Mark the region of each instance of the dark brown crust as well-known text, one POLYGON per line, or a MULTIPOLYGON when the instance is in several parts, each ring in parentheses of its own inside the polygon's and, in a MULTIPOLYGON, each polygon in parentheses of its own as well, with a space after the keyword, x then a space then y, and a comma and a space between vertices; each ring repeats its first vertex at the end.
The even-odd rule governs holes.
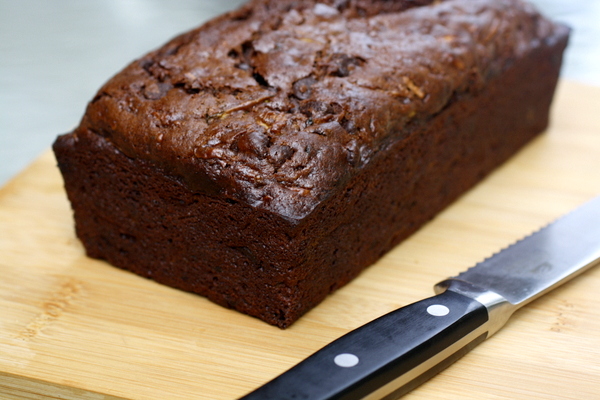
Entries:
MULTIPOLYGON (((75 214, 77 232, 90 256, 107 259, 110 263, 168 285, 203 295, 216 302, 285 328, 423 224, 544 129, 569 31, 534 17, 523 30, 542 30, 544 35, 496 65, 503 65, 481 81, 466 80, 462 89, 451 91, 443 106, 405 104, 417 115, 407 119, 404 114, 390 114, 397 122, 370 136, 350 132, 381 113, 403 111, 392 105, 372 113, 345 114, 345 132, 325 131, 306 140, 321 146, 313 165, 322 176, 310 180, 309 201, 285 205, 303 196, 300 186, 295 188, 295 195, 273 189, 282 183, 255 185, 258 181, 241 180, 227 186, 237 175, 207 173, 199 157, 185 158, 185 151, 195 151, 183 141, 160 161, 144 145, 147 123, 122 108, 132 97, 119 90, 132 87, 132 66, 102 88, 76 133, 60 136, 53 146, 75 214), (363 138, 354 144, 370 155, 360 160, 349 160, 347 143, 340 147, 348 135, 363 138), (269 207, 264 200, 266 196, 277 197, 269 207), (346 146, 342 159, 334 150, 346 146), (107 117, 116 110, 121 120, 107 117), (132 144, 122 145, 128 134, 132 144), (263 202, 251 201, 259 193, 263 202)), ((231 125, 216 133, 217 137, 232 126, 245 129, 246 135, 236 140, 239 168, 245 162, 252 166, 260 154, 261 140, 250 128, 268 111, 257 103, 229 115, 231 125), (244 148, 255 155, 248 158, 244 148)), ((279 133, 290 147, 305 143, 305 133, 292 131, 290 123, 279 133)), ((335 103, 350 110, 360 100, 368 103, 377 99, 370 91, 365 98, 348 100, 342 92, 335 103)), ((207 25, 203 30, 230 25, 236 12, 207 25)), ((299 102, 312 109, 294 111, 303 118, 322 106, 306 99, 299 102)), ((352 68, 353 61, 339 55, 338 68, 352 68)), ((433 90, 435 85, 414 87, 412 102, 418 103, 420 87, 433 90)), ((190 38, 184 35, 150 57, 190 38)), ((262 180, 272 179, 267 170, 254 170, 262 180)), ((285 153, 284 142, 270 142, 269 151, 279 144, 278 151, 285 153)), ((361 0, 343 11, 347 13, 369 2, 361 0)), ((291 86, 289 91, 303 97, 301 88, 291 86)), ((165 126, 161 132, 173 135, 174 126, 165 126)), ((268 121, 270 131, 278 121, 268 121)), ((254 7, 272 3, 259 1, 254 7)), ((355 13, 345 17, 364 18, 355 13)), ((215 141, 214 150, 224 143, 215 141)), ((163 90, 156 85, 156 96, 163 90)))
POLYGON ((183 179, 190 190, 221 195, 300 221, 391 143, 402 138, 407 123, 425 123, 462 93, 472 93, 484 89, 489 81, 527 53, 567 35, 566 28, 551 23, 518 0, 449 0, 407 9, 407 4, 431 3, 381 0, 329 1, 330 6, 314 0, 257 0, 240 10, 172 40, 166 45, 134 62, 103 86, 90 104, 79 130, 89 130, 105 137, 128 156, 150 162, 183 179))

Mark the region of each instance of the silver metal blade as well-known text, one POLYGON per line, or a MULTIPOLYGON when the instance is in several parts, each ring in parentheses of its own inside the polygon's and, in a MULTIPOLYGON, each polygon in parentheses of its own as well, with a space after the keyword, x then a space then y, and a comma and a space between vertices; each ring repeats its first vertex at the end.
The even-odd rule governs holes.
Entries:
POLYGON ((600 262, 600 196, 584 205, 533 234, 512 245, 457 276, 456 279, 466 281, 479 287, 499 294, 519 308, 600 262))

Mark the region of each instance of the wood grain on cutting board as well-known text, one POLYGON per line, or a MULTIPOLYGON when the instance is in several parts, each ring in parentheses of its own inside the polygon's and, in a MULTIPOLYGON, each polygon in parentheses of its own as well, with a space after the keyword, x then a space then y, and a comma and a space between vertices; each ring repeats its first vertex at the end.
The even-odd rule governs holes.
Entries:
MULTIPOLYGON (((553 108, 551 128, 507 163, 389 254, 285 331, 214 304, 201 297, 171 289, 86 257, 74 233, 71 213, 52 154, 47 152, 0 190, 0 399, 236 399, 282 372, 335 338, 393 309, 433 294, 432 285, 465 269, 589 199, 600 194, 600 89, 562 81, 553 108)), ((516 313, 505 328, 445 371, 404 398, 409 399, 600 399, 600 268, 596 268, 516 313)))

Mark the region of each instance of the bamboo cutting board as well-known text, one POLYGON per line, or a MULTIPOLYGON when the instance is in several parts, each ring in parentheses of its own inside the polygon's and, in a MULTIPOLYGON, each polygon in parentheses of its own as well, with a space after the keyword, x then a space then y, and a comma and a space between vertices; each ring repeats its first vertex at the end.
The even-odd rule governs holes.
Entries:
MULTIPOLYGON (((0 191, 0 399, 235 399, 264 383, 339 336, 391 310, 433 294, 432 285, 459 272, 600 193, 600 89, 562 81, 554 104, 551 128, 501 168, 373 266, 285 331, 213 304, 203 298, 171 289, 86 257, 73 232, 71 214, 52 155, 49 151, 0 191)), ((411 399, 600 399, 600 268, 596 268, 516 313, 504 329, 439 375, 405 397, 411 399)))

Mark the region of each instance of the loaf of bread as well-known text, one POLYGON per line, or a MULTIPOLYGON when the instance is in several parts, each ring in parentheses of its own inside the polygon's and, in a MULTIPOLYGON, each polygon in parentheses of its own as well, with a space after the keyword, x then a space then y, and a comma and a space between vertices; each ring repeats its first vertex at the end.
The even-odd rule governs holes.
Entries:
POLYGON ((72 133, 57 137, 54 149, 74 213, 76 231, 89 256, 182 290, 189 291, 284 328, 359 274, 547 127, 549 110, 570 29, 545 19, 530 5, 518 0, 256 0, 179 37, 129 65, 105 84, 89 104, 81 123, 72 133))

